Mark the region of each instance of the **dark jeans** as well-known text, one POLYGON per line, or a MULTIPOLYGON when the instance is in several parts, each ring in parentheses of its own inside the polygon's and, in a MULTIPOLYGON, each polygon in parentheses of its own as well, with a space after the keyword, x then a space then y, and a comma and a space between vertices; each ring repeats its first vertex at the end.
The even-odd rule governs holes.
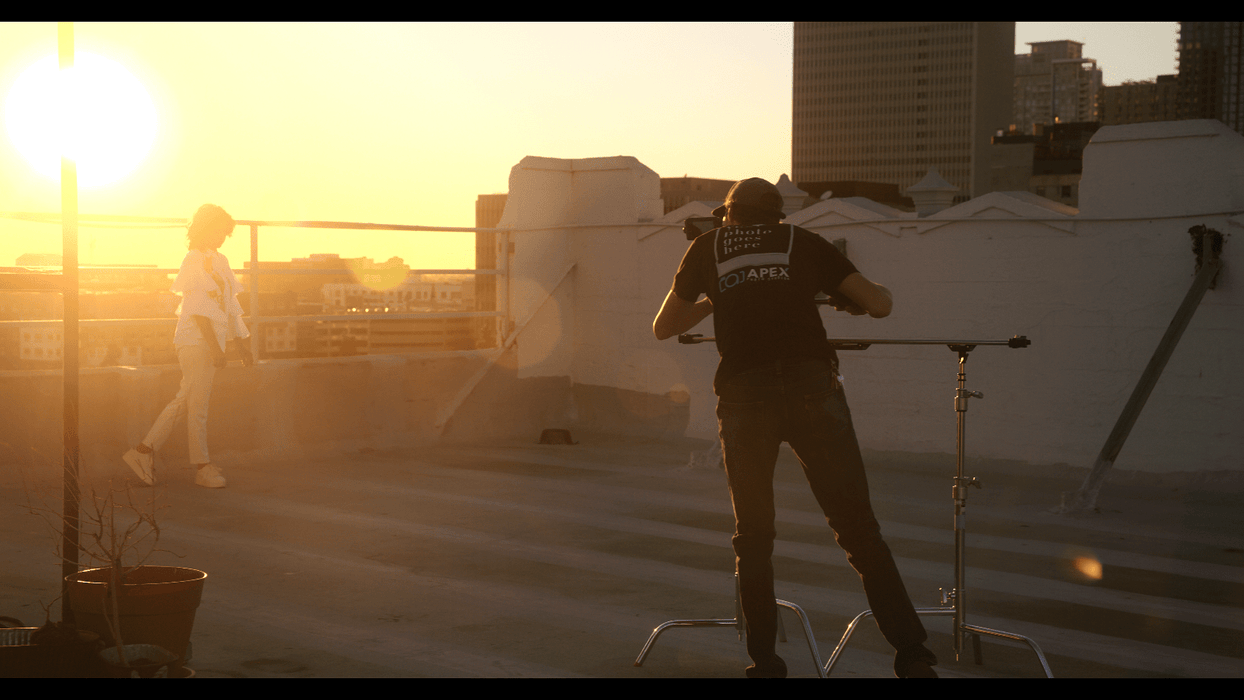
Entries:
POLYGON ((860 576, 871 609, 884 638, 899 651, 923 644, 928 636, 913 607, 871 507, 865 471, 842 386, 830 365, 819 360, 785 361, 739 375, 719 385, 717 414, 724 458, 736 521, 736 531, 733 540, 750 656, 757 665, 770 662, 775 654, 776 609, 771 558, 775 536, 774 469, 781 442, 788 442, 801 463, 811 489, 848 560, 860 576))

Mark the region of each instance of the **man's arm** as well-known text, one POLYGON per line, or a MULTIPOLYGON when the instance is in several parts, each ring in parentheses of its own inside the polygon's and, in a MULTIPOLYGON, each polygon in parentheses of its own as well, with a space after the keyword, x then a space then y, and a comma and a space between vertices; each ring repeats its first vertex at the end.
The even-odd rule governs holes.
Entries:
POLYGON ((866 313, 872 317, 879 318, 887 316, 891 313, 893 304, 891 292, 883 286, 873 283, 859 273, 855 272, 846 277, 837 289, 838 293, 845 296, 859 306, 861 313, 866 313))
POLYGON ((713 312, 711 301, 706 297, 696 302, 688 302, 679 297, 671 290, 668 294, 660 310, 653 323, 653 331, 656 338, 662 340, 686 332, 697 325, 713 312))

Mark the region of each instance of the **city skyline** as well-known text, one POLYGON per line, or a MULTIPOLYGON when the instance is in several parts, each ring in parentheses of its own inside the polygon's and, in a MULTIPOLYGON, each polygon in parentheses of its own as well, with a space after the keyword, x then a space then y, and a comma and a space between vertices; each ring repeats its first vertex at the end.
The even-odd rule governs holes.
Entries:
MULTIPOLYGON (((558 24, 554 25, 110 24, 75 24, 77 52, 108 56, 131 71, 149 92, 160 116, 152 152, 128 179, 81 193, 81 212, 95 214, 186 216, 205 200, 221 204, 238 218, 331 220, 472 227, 476 195, 506 191, 509 168, 528 155, 576 158, 631 154, 663 176, 735 179, 758 175, 775 180, 790 172, 791 24, 558 24)), ((1108 83, 1174 72, 1175 24, 1016 24, 1016 52, 1027 52, 1026 42, 1065 39, 1085 42, 1085 55, 1098 59, 1108 83), (1123 40, 1126 50, 1157 62, 1127 68, 1108 38, 1123 40)), ((264 229, 260 258, 278 260, 331 251, 349 257, 402 257, 416 268, 465 268, 473 266, 472 234, 350 234, 264 229)), ((129 232, 83 227, 79 255, 84 264, 143 263, 174 267, 185 249, 177 229, 129 232)), ((24 163, 6 134, 0 149, 0 211, 58 211, 59 187, 24 163)), ((5 97, 22 70, 56 50, 56 24, 0 24, 0 97, 5 97)), ((0 263, 8 265, 20 254, 60 252, 60 227, 3 220, 0 263)), ((250 255, 244 228, 222 248, 236 268, 250 255)))

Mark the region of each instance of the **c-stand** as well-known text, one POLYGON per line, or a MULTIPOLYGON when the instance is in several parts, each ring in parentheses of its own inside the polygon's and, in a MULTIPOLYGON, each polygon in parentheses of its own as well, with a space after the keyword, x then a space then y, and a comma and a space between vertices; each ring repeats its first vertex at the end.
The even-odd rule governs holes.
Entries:
MULTIPOLYGON (((967 503, 967 487, 982 488, 976 477, 964 477, 965 429, 965 417, 969 398, 983 398, 983 394, 965 389, 967 355, 978 346, 991 345, 1019 348, 1028 347, 1031 342, 1024 336, 1015 336, 1006 340, 864 339, 837 339, 829 342, 839 350, 863 350, 873 345, 887 344, 902 345, 945 345, 958 354, 958 380, 954 403, 957 419, 957 461, 952 493, 954 512, 955 552, 955 586, 948 592, 941 588, 941 608, 916 608, 917 615, 954 617, 954 648, 957 661, 963 652, 965 635, 972 636, 975 663, 982 664, 979 635, 989 635, 1025 642, 1035 652, 1047 677, 1053 677, 1043 653, 1034 641, 1022 635, 966 624, 965 548, 966 534, 965 512, 967 503)), ((867 609, 853 619, 823 668, 818 670, 822 677, 827 677, 848 643, 860 621, 874 613, 867 609)), ((689 344, 715 341, 714 337, 706 337, 696 334, 681 334, 678 343, 689 344)))

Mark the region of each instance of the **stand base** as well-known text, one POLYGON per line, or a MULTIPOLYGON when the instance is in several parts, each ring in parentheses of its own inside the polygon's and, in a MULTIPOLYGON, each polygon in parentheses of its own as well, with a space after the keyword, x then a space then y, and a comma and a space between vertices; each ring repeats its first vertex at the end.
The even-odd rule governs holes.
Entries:
MULTIPOLYGON (((736 600, 736 617, 728 619, 704 619, 670 620, 656 627, 643 647, 633 666, 640 667, 658 638, 666 629, 673 627, 737 627, 741 640, 743 633, 742 615, 737 609, 737 598, 736 600)), ((822 665, 815 639, 806 614, 800 606, 778 598, 775 603, 780 607, 785 607, 795 612, 799 618, 803 627, 813 661, 821 678, 826 677, 826 672, 822 665)), ((780 613, 778 619, 779 640, 786 641, 780 613)))
MULTIPOLYGON (((1036 655, 1047 678, 1053 678, 1052 672, 1041 650, 1033 640, 1022 635, 966 624, 960 626, 964 632, 972 634, 975 663, 980 665, 982 660, 979 635, 983 634, 1005 638, 1026 643, 1036 655)), ((866 610, 855 617, 847 627, 845 633, 825 664, 822 677, 828 677, 859 623, 865 618, 873 615, 872 610, 866 610)), ((924 616, 955 616, 957 612, 954 608, 916 608, 915 613, 924 616)))

